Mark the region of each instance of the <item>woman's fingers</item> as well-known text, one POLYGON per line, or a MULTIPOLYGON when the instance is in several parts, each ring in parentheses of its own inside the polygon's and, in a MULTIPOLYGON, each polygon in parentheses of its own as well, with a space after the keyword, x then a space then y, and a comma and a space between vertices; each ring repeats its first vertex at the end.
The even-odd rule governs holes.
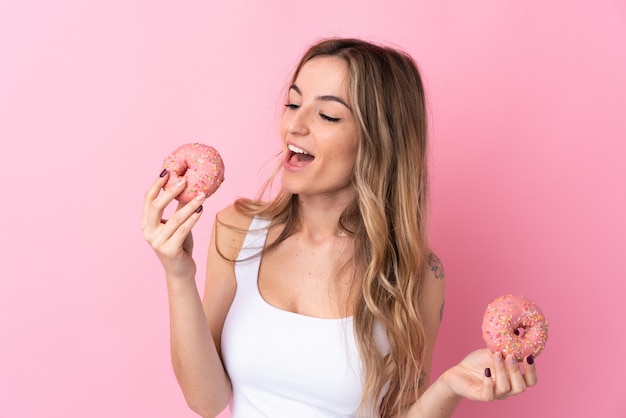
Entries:
POLYGON ((152 203, 157 197, 164 186, 167 182, 169 178, 169 174, 167 170, 163 170, 145 194, 142 218, 142 228, 146 227, 148 223, 148 220, 152 203))
POLYGON ((508 394, 511 389, 511 386, 507 372, 505 364, 505 360, 500 352, 496 352, 494 355, 494 369, 492 372, 492 376, 495 382, 495 394, 496 398, 500 398, 508 394))
POLYGON ((486 349, 480 349, 470 354, 454 368, 448 370, 444 375, 450 389, 456 394, 470 399, 486 401, 491 401, 495 399, 503 399, 524 392, 527 388, 535 385, 537 381, 537 375, 534 358, 530 355, 523 364, 519 362, 510 354, 504 359, 501 352, 491 353, 486 349))
POLYGON ((168 240, 171 245, 176 248, 182 248, 191 252, 191 248, 189 248, 189 242, 185 242, 193 227, 198 220, 203 210, 202 204, 205 199, 204 193, 199 193, 194 199, 175 212, 170 219, 163 224, 163 237, 168 240), (184 247, 187 243, 187 248, 184 247))
POLYGON ((495 399, 494 386, 494 381, 492 376, 492 372, 491 368, 485 368, 484 373, 482 389, 481 398, 484 401, 491 401, 495 399))
POLYGON ((202 211, 202 204, 206 198, 202 192, 193 200, 186 204, 179 204, 175 212, 167 221, 163 221, 163 215, 166 208, 185 187, 185 179, 174 172, 166 172, 160 175, 147 192, 145 197, 142 224, 145 239, 155 248, 161 247, 167 253, 176 251, 183 246, 185 239, 198 219, 202 211), (166 190, 162 189, 169 183, 166 190))
POLYGON ((530 355, 525 359, 524 370, 524 377, 527 387, 531 387, 537 385, 537 376, 536 367, 534 361, 534 356, 530 355))
POLYGON ((185 178, 177 176, 175 172, 171 172, 163 178, 156 181, 147 193, 144 205, 144 212, 145 222, 143 226, 144 230, 157 228, 163 218, 163 214, 167 206, 184 190, 185 184, 185 178), (171 184, 167 188, 161 191, 167 184, 171 184))
POLYGON ((505 361, 507 368, 511 389, 509 394, 518 394, 524 392, 526 388, 526 383, 524 377, 521 372, 519 364, 514 355, 510 354, 506 357, 505 361))
POLYGON ((529 356, 525 361, 523 372, 520 364, 513 355, 509 354, 504 360, 500 352, 494 354, 494 368, 493 373, 494 383, 494 396, 498 399, 502 399, 512 395, 523 393, 527 388, 535 385, 537 381, 537 375, 533 357, 529 356))
POLYGON ((168 220, 163 219, 164 211, 175 198, 179 194, 184 190, 185 182, 183 178, 178 176, 173 172, 161 172, 159 177, 146 193, 145 197, 142 220, 142 227, 144 238, 152 248, 164 267, 167 275, 171 278, 176 277, 190 278, 196 275, 196 266, 192 257, 193 241, 191 230, 201 215, 203 209, 202 205, 206 197, 202 192, 196 198, 185 204, 178 203, 176 210, 168 220))

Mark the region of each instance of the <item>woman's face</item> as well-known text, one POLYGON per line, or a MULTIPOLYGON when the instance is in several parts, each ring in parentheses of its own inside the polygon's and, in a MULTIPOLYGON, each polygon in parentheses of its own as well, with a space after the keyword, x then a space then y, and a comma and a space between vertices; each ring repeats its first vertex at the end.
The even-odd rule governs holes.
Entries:
POLYGON ((354 195, 351 179, 355 163, 359 137, 358 124, 353 114, 349 95, 347 66, 343 60, 335 57, 322 56, 314 58, 303 65, 288 93, 286 108, 281 120, 280 127, 284 156, 282 182, 286 191, 301 195, 328 195, 343 194, 350 200, 354 195))

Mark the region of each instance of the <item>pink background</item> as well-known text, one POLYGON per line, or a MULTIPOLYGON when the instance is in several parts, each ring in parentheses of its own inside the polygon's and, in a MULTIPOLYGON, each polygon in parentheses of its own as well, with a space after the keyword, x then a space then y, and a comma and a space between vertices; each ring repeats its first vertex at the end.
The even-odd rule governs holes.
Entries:
POLYGON ((486 404, 463 402, 456 416, 509 417, 625 417, 626 405, 623 388, 626 333, 623 329, 626 234, 626 82, 626 7, 622 1, 345 1, 257 1, 207 2, 58 0, 54 2, 5 0, 0 3, 0 135, 2 159, 0 217, 0 417, 192 417, 176 384, 169 361, 167 302, 161 268, 140 234, 142 196, 158 173, 163 156, 182 142, 203 141, 218 147, 227 163, 226 182, 211 200, 196 230, 197 258, 203 276, 208 233, 214 213, 240 195, 252 196, 273 166, 271 159, 278 149, 277 128, 282 89, 301 51, 317 38, 334 35, 357 36, 402 46, 418 60, 428 89, 432 123, 432 242, 446 265, 448 280, 446 311, 434 365, 437 374, 480 345, 480 323, 486 303, 506 292, 527 294, 541 306, 552 324, 548 348, 538 360, 539 386, 514 399, 486 404))

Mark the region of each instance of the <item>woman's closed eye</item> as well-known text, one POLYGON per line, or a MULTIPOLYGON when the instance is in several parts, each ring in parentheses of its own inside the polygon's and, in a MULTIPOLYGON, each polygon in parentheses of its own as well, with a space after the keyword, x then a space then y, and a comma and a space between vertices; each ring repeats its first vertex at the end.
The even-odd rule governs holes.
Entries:
MULTIPOLYGON (((336 118, 320 112, 319 115, 321 118, 329 122, 338 122, 342 119, 340 118, 336 118)), ((289 102, 284 105, 287 109, 292 110, 298 110, 300 107, 300 105, 292 102, 289 102)))
POLYGON ((341 118, 337 118, 329 116, 323 113, 320 113, 320 116, 321 118, 330 122, 337 122, 341 120, 341 118))

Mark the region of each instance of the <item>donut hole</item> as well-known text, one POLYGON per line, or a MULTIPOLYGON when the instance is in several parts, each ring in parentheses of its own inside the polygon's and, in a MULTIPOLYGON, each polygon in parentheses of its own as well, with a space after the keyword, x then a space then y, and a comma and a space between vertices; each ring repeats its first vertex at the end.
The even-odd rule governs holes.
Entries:
POLYGON ((519 327, 515 329, 514 332, 515 335, 521 337, 526 333, 526 329, 522 327, 519 327))

